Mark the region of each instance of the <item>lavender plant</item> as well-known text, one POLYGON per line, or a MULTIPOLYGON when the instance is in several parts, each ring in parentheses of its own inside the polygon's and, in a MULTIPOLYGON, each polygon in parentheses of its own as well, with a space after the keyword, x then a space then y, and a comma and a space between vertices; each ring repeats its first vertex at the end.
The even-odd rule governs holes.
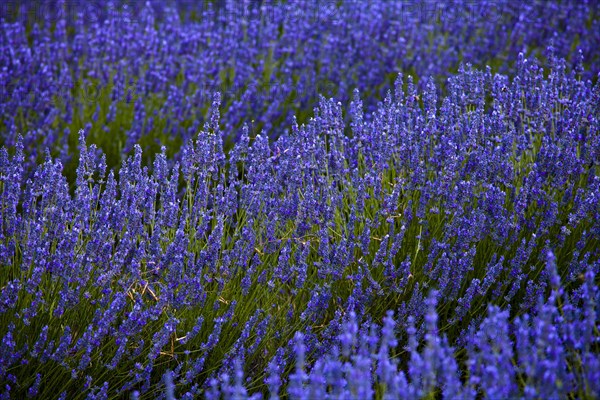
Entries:
POLYGON ((600 84, 597 78, 597 4, 481 3, 473 15, 466 6, 448 9, 428 21, 429 1, 412 8, 400 2, 342 4, 300 3, 304 12, 292 15, 298 3, 244 4, 244 18, 235 18, 235 3, 165 8, 151 2, 122 9, 62 2, 63 13, 32 25, 27 2, 5 11, 0 74, 11 95, 1 101, 3 146, 0 152, 0 398, 365 398, 594 398, 600 391, 599 273, 600 261, 600 84), (214 82, 242 86, 244 95, 232 100, 225 92, 203 99, 200 84, 214 82), (335 82, 335 96, 315 96, 323 82, 335 82), (96 103, 77 92, 90 86, 101 90, 96 103), (272 82, 287 88, 281 95, 253 85, 272 82), (141 91, 128 93, 130 78, 141 91), (551 34, 559 26, 565 35, 551 34))
POLYGON ((1 150, 2 231, 1 319, 3 396, 83 396, 101 398, 134 393, 150 398, 166 391, 167 396, 242 398, 269 393, 274 397, 424 397, 432 395, 475 397, 591 395, 597 391, 597 274, 599 263, 598 86, 568 67, 563 59, 553 58, 549 71, 520 55, 515 78, 463 66, 447 83, 448 94, 441 97, 433 79, 420 91, 410 77, 398 76, 395 87, 372 115, 365 114, 357 91, 345 122, 340 102, 321 98, 313 118, 272 142, 245 129, 231 151, 225 153, 220 128, 220 96, 214 96, 209 118, 195 140, 185 143, 180 163, 168 164, 165 150, 156 155, 152 168, 143 165, 140 145, 118 170, 108 170, 103 153, 80 131, 76 190, 70 191, 61 163, 49 154, 31 177, 22 169, 26 152, 22 137, 14 150, 1 150), (301 357, 294 368, 293 355, 301 357))
POLYGON ((1 106, 0 113, 1 144, 13 147, 20 132, 24 138, 30 166, 43 159, 46 146, 71 171, 77 167, 78 131, 84 129, 90 139, 104 150, 109 167, 117 167, 138 143, 147 154, 154 154, 165 144, 169 158, 181 159, 180 146, 197 135, 207 117, 214 91, 223 93, 221 130, 228 147, 239 138, 242 124, 252 122, 253 131, 275 138, 283 134, 296 117, 301 124, 308 121, 321 93, 347 104, 358 87, 370 114, 393 86, 398 71, 413 75, 421 88, 429 76, 441 85, 466 62, 483 68, 488 64, 502 73, 515 73, 518 52, 545 60, 554 56, 545 50, 552 43, 554 55, 567 58, 571 67, 584 60, 583 79, 596 79, 600 44, 599 11, 597 2, 535 2, 527 5, 512 1, 442 3, 433 1, 413 2, 323 2, 299 0, 288 2, 178 2, 166 7, 160 2, 119 1, 105 4, 65 0, 38 2, 11 2, 1 8, 2 32, 0 67, 1 106))

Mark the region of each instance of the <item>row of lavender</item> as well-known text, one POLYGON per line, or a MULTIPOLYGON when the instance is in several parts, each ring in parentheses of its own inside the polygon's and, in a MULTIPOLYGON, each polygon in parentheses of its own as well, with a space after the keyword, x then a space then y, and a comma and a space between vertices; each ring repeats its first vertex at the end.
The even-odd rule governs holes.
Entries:
POLYGON ((76 153, 78 129, 85 128, 93 142, 103 145, 110 166, 120 165, 121 155, 129 153, 137 142, 144 150, 157 151, 163 142, 172 156, 180 145, 200 131, 214 91, 223 93, 223 134, 230 139, 239 137, 239 128, 247 121, 274 138, 290 125, 295 114, 303 123, 317 103, 317 95, 334 96, 345 104, 356 87, 362 92, 370 112, 385 95, 399 70, 420 77, 433 76, 440 84, 463 63, 494 66, 500 72, 513 72, 517 54, 522 51, 527 56, 546 57, 545 48, 552 43, 557 55, 567 58, 573 66, 581 57, 588 66, 585 77, 596 79, 600 41, 600 11, 598 2, 519 2, 508 0, 485 2, 318 1, 260 2, 178 2, 171 9, 156 2, 129 1, 103 4, 69 0, 8 3, 2 7, 0 54, 0 124, 3 144, 13 146, 19 133, 23 134, 31 165, 41 159, 46 146, 65 163, 76 153))
MULTIPOLYGON (((298 332, 288 350, 292 355, 279 351, 269 364, 266 382, 271 400, 280 398, 282 383, 281 373, 287 363, 292 363, 294 368, 285 394, 293 399, 370 399, 378 395, 384 399, 405 399, 428 398, 438 395, 448 399, 505 398, 565 398, 574 391, 584 398, 594 398, 600 391, 600 358, 596 352, 598 343, 597 313, 596 306, 600 296, 594 273, 590 270, 583 276, 584 284, 572 296, 566 295, 561 287, 553 253, 547 255, 547 271, 553 291, 546 303, 540 303, 537 315, 524 314, 511 323, 509 313, 493 306, 489 307, 486 317, 477 328, 471 328, 464 339, 466 346, 466 374, 462 374, 453 348, 439 331, 436 291, 427 299, 424 335, 425 346, 419 351, 419 341, 413 318, 409 317, 407 330, 398 337, 392 311, 388 312, 381 326, 370 321, 358 326, 355 312, 351 311, 335 328, 338 333, 326 351, 321 351, 313 365, 307 368, 305 363, 306 353, 316 346, 305 343, 305 336, 298 332), (403 351, 410 364, 406 371, 398 366, 398 354, 394 351, 401 339, 408 342, 403 351)), ((241 358, 236 360, 233 372, 211 379, 203 395, 208 399, 250 398, 259 399, 260 395, 249 396, 245 384, 241 358)), ((175 387, 170 370, 163 375, 167 400, 175 398, 175 387)), ((98 397, 106 396, 106 385, 93 394, 98 397)), ((186 392, 181 399, 194 398, 194 392, 186 392)), ((139 398, 139 392, 135 391, 132 398, 139 398)))
POLYGON ((433 79, 425 80, 421 91, 409 77, 398 76, 394 88, 372 114, 364 112, 358 91, 349 107, 347 124, 340 103, 322 98, 311 119, 272 142, 244 127, 232 151, 224 152, 220 116, 220 95, 214 97, 207 121, 195 140, 183 145, 180 162, 170 165, 163 150, 149 167, 143 166, 141 147, 115 171, 107 168, 103 153, 79 134, 80 159, 74 193, 70 191, 61 162, 49 155, 31 176, 23 168, 27 150, 22 143, 0 152, 0 258, 3 264, 0 279, 0 378, 4 397, 30 395, 101 398, 136 391, 149 398, 162 393, 165 370, 177 395, 217 395, 222 389, 227 397, 274 392, 301 398, 329 391, 331 397, 403 393, 409 397, 437 393, 492 397, 522 393, 527 397, 570 394, 588 397, 597 391, 598 341, 597 277, 600 264, 600 84, 585 79, 582 65, 572 70, 560 58, 552 57, 546 70, 520 54, 513 79, 464 66, 446 82, 447 95, 441 97, 433 79), (393 309, 396 322, 385 316, 393 309))

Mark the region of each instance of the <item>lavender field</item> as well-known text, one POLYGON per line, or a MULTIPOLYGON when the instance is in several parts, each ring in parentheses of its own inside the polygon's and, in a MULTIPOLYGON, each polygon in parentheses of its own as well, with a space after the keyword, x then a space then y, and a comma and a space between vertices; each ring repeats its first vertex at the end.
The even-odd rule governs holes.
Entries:
POLYGON ((600 398, 600 1, 561 1, 239 0, 5 1, 0 6, 0 399, 540 399, 600 398))

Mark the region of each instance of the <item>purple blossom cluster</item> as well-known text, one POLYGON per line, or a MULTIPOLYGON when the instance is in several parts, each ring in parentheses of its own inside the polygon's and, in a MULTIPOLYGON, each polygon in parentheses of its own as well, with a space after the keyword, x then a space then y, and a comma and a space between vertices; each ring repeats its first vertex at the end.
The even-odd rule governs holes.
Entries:
POLYGON ((600 44, 600 9, 597 2, 517 2, 510 0, 475 2, 327 1, 297 0, 285 2, 183 1, 164 6, 163 2, 122 1, 113 3, 50 0, 38 2, 9 2, 1 8, 0 75, 0 122, 3 145, 14 146, 19 133, 23 135, 29 162, 41 161, 46 146, 65 164, 76 151, 78 130, 83 129, 110 151, 109 166, 119 166, 122 154, 132 153, 134 145, 146 138, 143 150, 157 150, 156 140, 174 147, 194 137, 201 128, 215 92, 222 92, 223 136, 239 140, 241 125, 251 122, 270 137, 277 137, 292 124, 295 115, 305 123, 320 94, 337 97, 343 104, 351 100, 355 87, 363 93, 367 111, 372 112, 392 87, 398 71, 435 79, 440 84, 464 62, 478 66, 493 65, 502 73, 514 73, 520 51, 529 57, 550 58, 545 49, 552 44, 555 55, 567 58, 572 67, 582 58, 588 66, 582 78, 596 78, 600 44))
POLYGON ((600 83, 587 79, 581 59, 572 69, 551 47, 548 67, 519 53, 513 77, 464 65, 446 81, 443 92, 432 77, 417 85, 411 76, 398 75, 394 86, 372 112, 366 112, 358 89, 346 110, 338 101, 322 97, 306 124, 291 123, 289 132, 272 141, 244 125, 231 151, 224 150, 221 95, 215 95, 200 133, 183 144, 179 161, 170 163, 164 149, 146 166, 139 144, 117 170, 109 168, 104 153, 79 132, 79 161, 74 186, 70 186, 61 161, 48 152, 32 174, 23 167, 32 150, 23 138, 0 150, 0 339, 0 389, 2 398, 32 396, 64 398, 83 393, 97 399, 131 394, 135 396, 257 398, 264 394, 294 398, 455 397, 477 398, 595 396, 599 390, 598 272, 600 265, 600 83))
MULTIPOLYGON (((494 306, 488 307, 485 317, 478 326, 471 327, 465 336, 466 356, 459 355, 458 349, 449 344, 447 336, 440 333, 436 308, 439 297, 434 290, 425 302, 424 345, 420 346, 414 318, 407 318, 408 328, 399 332, 391 310, 383 319, 382 326, 372 322, 358 323, 355 312, 346 315, 338 328, 340 333, 330 346, 308 366, 305 359, 309 348, 302 333, 296 336, 293 348, 295 367, 286 390, 286 395, 293 399, 334 398, 361 399, 382 398, 386 399, 423 398, 439 395, 447 399, 504 398, 565 398, 577 387, 582 397, 595 397, 600 391, 600 358, 596 351, 598 343, 597 326, 600 314, 595 306, 600 294, 593 271, 587 270, 582 287, 570 296, 563 293, 560 285, 553 287, 549 298, 545 301, 540 298, 540 308, 535 314, 523 313, 510 323, 510 311, 494 306), (407 345, 399 349, 399 341, 406 341, 407 345), (462 364, 466 370, 465 374, 460 373, 462 364), (408 360, 407 367, 400 360, 408 360)), ((272 397, 276 399, 280 389, 277 369, 273 369, 266 380, 272 397)), ((555 264, 549 269, 556 275, 555 264)))
POLYGON ((490 2, 382 1, 193 2, 121 1, 108 3, 55 0, 44 2, 7 2, 0 5, 0 375, 0 398, 208 398, 212 399, 415 398, 596 398, 600 393, 600 31, 600 3, 551 1, 522 4, 510 0, 490 2))

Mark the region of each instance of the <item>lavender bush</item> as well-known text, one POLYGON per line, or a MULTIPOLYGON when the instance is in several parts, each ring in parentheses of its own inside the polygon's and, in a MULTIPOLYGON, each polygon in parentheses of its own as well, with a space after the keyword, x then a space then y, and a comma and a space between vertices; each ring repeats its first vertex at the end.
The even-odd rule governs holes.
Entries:
POLYGON ((133 4, 126 12, 76 3, 62 3, 64 13, 35 26, 23 3, 5 12, 14 20, 3 21, 2 78, 15 84, 2 104, 4 146, 0 151, 0 392, 2 398, 334 398, 595 398, 600 392, 599 272, 600 262, 600 84, 597 78, 597 7, 595 3, 518 6, 514 3, 480 3, 486 14, 462 14, 467 8, 453 7, 429 23, 421 12, 412 16, 432 28, 423 30, 397 23, 407 3, 326 3, 247 4, 247 18, 233 18, 234 3, 164 9, 155 4, 133 4), (199 102, 190 93, 212 79, 237 80, 243 86, 268 82, 272 77, 304 86, 300 103, 258 91, 233 100, 218 92, 199 102), (102 90, 96 103, 77 93, 90 82, 102 90), (315 96, 321 82, 336 82, 333 96, 315 96), (128 93, 119 85, 132 77, 142 92, 128 93), (500 38, 486 28, 492 23, 507 27, 500 38), (524 14, 549 25, 520 24, 524 14), (332 21, 317 24, 326 9, 332 21), (553 36, 552 23, 566 32, 553 36))
POLYGON ((103 5, 93 2, 47 0, 40 2, 8 2, 2 9, 3 15, 0 67, 1 107, 0 112, 1 142, 12 147, 22 133, 31 163, 42 162, 46 146, 72 171, 77 167, 77 132, 83 128, 93 142, 103 147, 109 167, 119 166, 125 155, 132 154, 135 143, 151 154, 160 151, 161 144, 166 145, 169 158, 178 157, 180 145, 194 137, 202 127, 215 92, 222 93, 222 130, 228 148, 239 136, 244 123, 274 139, 279 136, 297 119, 300 124, 308 121, 320 94, 348 104, 356 87, 363 93, 366 110, 372 112, 393 86, 398 72, 413 75, 423 89, 425 84, 420 78, 433 77, 441 87, 463 62, 484 68, 488 64, 500 73, 514 73, 518 52, 545 60, 553 55, 566 58, 571 67, 583 60, 587 67, 582 73, 582 79, 596 79, 600 44, 600 9, 597 2, 535 2, 527 4, 511 1, 473 2, 329 1, 295 0, 290 2, 210 1, 172 3, 168 8, 159 2, 123 1, 103 5), (545 49, 552 44, 552 55, 545 49))

